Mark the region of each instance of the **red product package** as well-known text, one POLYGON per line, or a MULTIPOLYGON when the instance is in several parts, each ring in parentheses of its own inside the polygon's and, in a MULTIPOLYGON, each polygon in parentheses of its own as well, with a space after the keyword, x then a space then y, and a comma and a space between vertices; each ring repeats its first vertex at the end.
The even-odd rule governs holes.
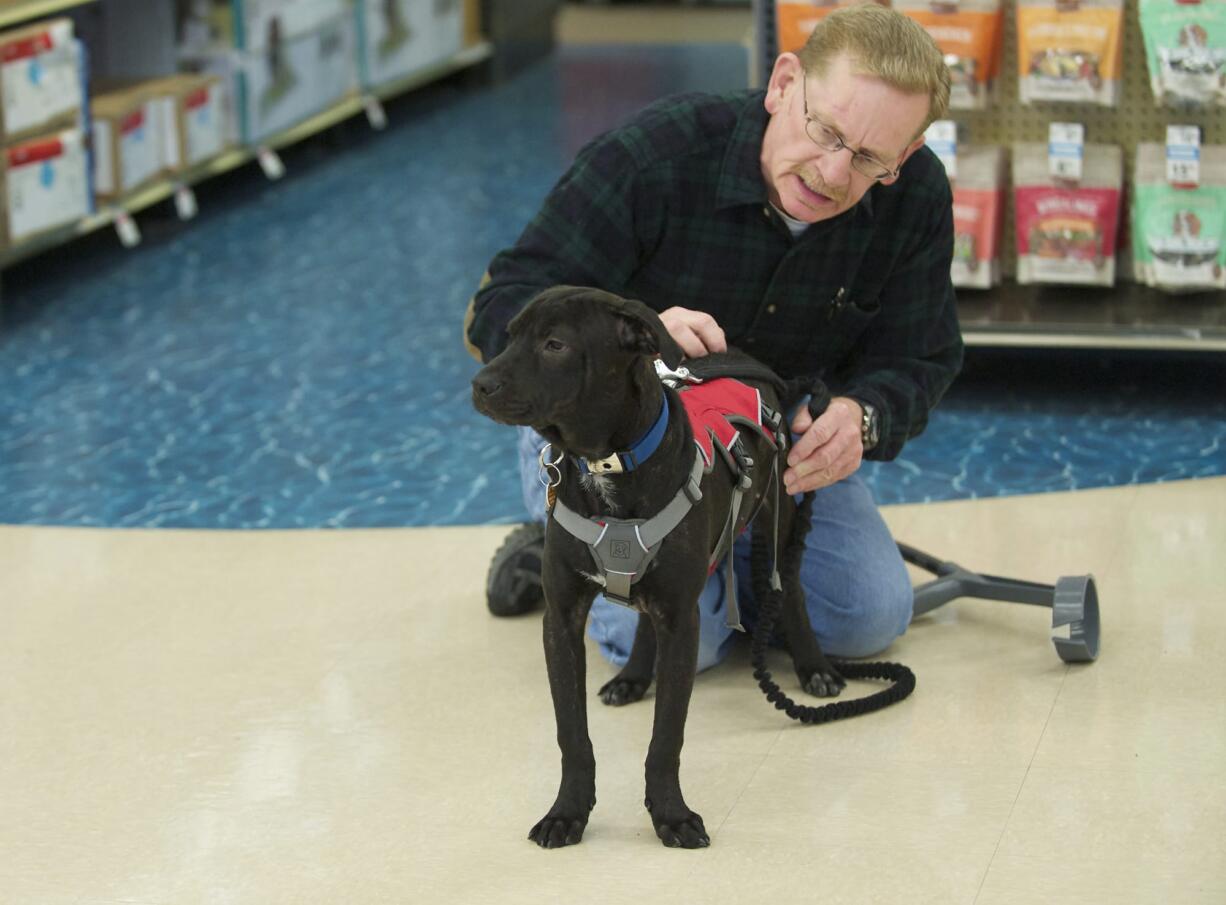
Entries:
POLYGON ((1004 149, 999 147, 958 146, 957 178, 953 186, 953 211, 955 235, 954 257, 951 266, 951 278, 956 287, 989 288, 1000 283, 1000 251, 1004 204, 1004 149))
POLYGON ((1083 177, 1078 184, 1057 183, 1047 172, 1047 145, 1025 143, 1014 146, 1015 216, 1018 260, 1017 283, 1047 283, 1109 286, 1114 284, 1122 183, 1122 151, 1116 146, 1086 144, 1083 177))

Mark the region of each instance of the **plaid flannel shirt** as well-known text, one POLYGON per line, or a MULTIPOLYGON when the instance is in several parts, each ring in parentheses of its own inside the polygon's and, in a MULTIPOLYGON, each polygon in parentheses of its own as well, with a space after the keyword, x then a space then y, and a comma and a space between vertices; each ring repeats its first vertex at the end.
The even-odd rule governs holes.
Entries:
POLYGON ((644 302, 658 312, 675 305, 711 313, 732 344, 753 354, 785 377, 820 376, 835 395, 845 395, 877 407, 882 437, 867 458, 890 460, 927 425, 928 416, 960 369, 963 349, 950 273, 953 239, 951 189, 941 164, 926 147, 911 156, 894 185, 875 184, 855 207, 834 218, 811 225, 795 240, 769 204, 759 158, 768 116, 762 91, 671 97, 651 105, 625 125, 597 138, 582 150, 513 247, 500 252, 489 265, 489 280, 475 295, 466 336, 487 361, 505 347, 508 321, 539 291, 559 283, 596 287, 644 302))

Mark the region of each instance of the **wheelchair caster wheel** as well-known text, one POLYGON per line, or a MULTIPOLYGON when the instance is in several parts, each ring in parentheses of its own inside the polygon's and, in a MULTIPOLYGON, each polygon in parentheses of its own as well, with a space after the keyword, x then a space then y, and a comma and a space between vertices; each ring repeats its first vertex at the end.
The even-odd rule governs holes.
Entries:
POLYGON ((1098 599, 1095 582, 1091 575, 1059 578, 1054 588, 1052 621, 1053 635, 1052 640, 1061 659, 1069 663, 1093 662, 1098 657, 1100 646, 1100 623, 1098 599), (1057 637, 1055 631, 1068 625, 1068 637, 1057 637))

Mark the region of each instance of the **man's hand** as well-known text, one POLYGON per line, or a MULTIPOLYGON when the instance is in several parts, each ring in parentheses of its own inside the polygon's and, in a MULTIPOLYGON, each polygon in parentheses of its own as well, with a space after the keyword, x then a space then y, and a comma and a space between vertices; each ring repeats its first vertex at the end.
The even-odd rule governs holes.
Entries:
POLYGON ((687 358, 698 358, 714 352, 726 352, 727 346, 724 332, 711 315, 701 312, 676 306, 661 312, 660 317, 668 332, 681 348, 687 358))
POLYGON ((785 488, 789 494, 801 493, 831 485, 855 472, 862 462, 863 450, 861 435, 862 408, 856 401, 846 397, 835 397, 822 415, 815 422, 806 408, 802 408, 793 419, 791 426, 793 433, 801 435, 788 454, 788 468, 784 473, 785 488))

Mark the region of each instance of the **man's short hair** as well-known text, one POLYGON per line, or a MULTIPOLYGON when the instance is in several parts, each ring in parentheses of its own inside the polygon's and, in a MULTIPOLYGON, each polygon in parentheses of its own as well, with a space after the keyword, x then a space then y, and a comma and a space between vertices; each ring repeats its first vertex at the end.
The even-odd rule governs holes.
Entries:
POLYGON ((946 113, 949 101, 951 77, 941 52, 932 38, 917 22, 896 11, 873 2, 867 2, 834 10, 820 21, 798 55, 806 72, 824 75, 831 61, 844 52, 850 57, 853 72, 878 78, 892 87, 909 94, 927 94, 930 98, 929 115, 917 135, 946 113))

